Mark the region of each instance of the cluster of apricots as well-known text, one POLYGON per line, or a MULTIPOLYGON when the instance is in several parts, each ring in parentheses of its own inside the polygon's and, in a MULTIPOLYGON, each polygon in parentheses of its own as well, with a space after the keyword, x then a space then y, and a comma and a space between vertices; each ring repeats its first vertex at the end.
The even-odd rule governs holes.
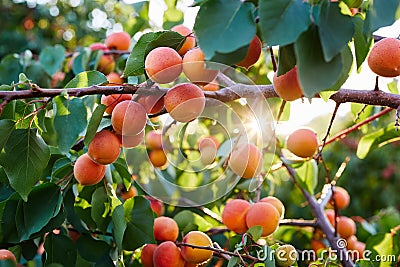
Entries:
POLYGON ((238 234, 243 234, 250 228, 254 226, 262 226, 262 237, 268 236, 275 232, 279 226, 279 222, 284 216, 285 209, 283 204, 277 197, 269 196, 262 199, 259 202, 252 204, 245 200, 241 199, 235 199, 228 201, 222 213, 222 220, 225 226, 230 230, 238 234))
POLYGON ((143 246, 140 258, 143 267, 161 267, 172 266, 176 267, 195 266, 208 262, 214 253, 210 250, 192 247, 190 246, 213 247, 212 241, 205 233, 198 231, 192 231, 187 233, 182 240, 182 244, 179 248, 176 243, 179 235, 179 229, 177 223, 171 218, 162 216, 154 219, 154 237, 158 244, 147 244, 143 246))
POLYGON ((316 132, 312 128, 303 127, 295 130, 287 136, 286 141, 286 148, 295 155, 302 158, 309 158, 313 156, 317 151, 319 145, 316 132))
MULTIPOLYGON (((336 228, 338 235, 342 238, 346 240, 346 247, 348 250, 356 252, 349 254, 355 257, 362 257, 365 249, 365 243, 357 240, 356 233, 356 224, 353 219, 346 216, 335 216, 335 209, 326 209, 325 213, 331 225, 336 228)), ((346 189, 335 185, 332 197, 329 203, 329 205, 333 207, 335 206, 339 211, 348 207, 350 203, 350 196, 346 189)), ((312 238, 311 245, 312 249, 317 252, 321 249, 325 249, 327 248, 323 242, 321 236, 312 238)), ((354 258, 353 260, 359 259, 358 258, 354 258)))

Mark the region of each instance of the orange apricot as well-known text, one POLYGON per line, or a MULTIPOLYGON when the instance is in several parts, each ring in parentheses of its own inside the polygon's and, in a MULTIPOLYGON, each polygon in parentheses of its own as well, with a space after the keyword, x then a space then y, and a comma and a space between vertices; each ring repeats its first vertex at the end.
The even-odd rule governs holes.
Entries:
POLYGON ((284 100, 288 101, 292 101, 300 98, 303 96, 303 92, 298 78, 297 71, 297 66, 294 67, 294 68, 282 75, 278 76, 276 72, 274 76, 273 77, 273 84, 275 92, 284 100))
POLYGON ((203 86, 201 87, 203 91, 215 91, 219 90, 219 84, 217 80, 218 79, 215 79, 209 83, 205 85, 201 85, 203 86))
POLYGON ((177 25, 172 28, 171 27, 171 31, 174 31, 180 34, 185 37, 185 40, 183 44, 179 50, 178 53, 182 56, 189 50, 195 47, 196 40, 191 30, 187 27, 181 24, 179 25, 177 25))
POLYGON ((312 239, 311 242, 311 249, 317 253, 320 250, 325 249, 327 248, 325 244, 320 240, 316 239, 312 239))
POLYGON ((247 213, 251 206, 251 205, 248 201, 241 199, 234 199, 227 202, 222 213, 222 221, 225 226, 230 230, 235 232, 238 234, 242 234, 247 231, 246 218, 247 213))
POLYGON ((260 202, 265 202, 270 204, 274 206, 278 211, 280 215, 280 218, 283 218, 284 216, 285 208, 282 202, 277 198, 273 196, 267 196, 269 197, 265 197, 261 199, 260 198, 260 202))
MULTIPOLYGON (((97 66, 97 70, 107 75, 114 71, 115 66, 115 62, 113 57, 110 55, 102 55, 99 61, 97 66)), ((89 46, 91 51, 101 50, 105 52, 106 51, 108 51, 108 47, 101 43, 95 43, 89 46)))
POLYGON ((151 150, 148 155, 150 161, 154 167, 158 167, 159 168, 164 166, 167 162, 167 158, 163 150, 161 149, 153 149, 155 150, 151 150))
POLYGON ((325 215, 326 215, 328 220, 333 227, 335 224, 335 211, 332 209, 328 209, 326 210, 325 211, 325 215))
POLYGON ((141 144, 144 138, 144 130, 141 131, 141 132, 136 135, 128 136, 130 135, 125 136, 121 135, 117 135, 119 139, 120 145, 121 147, 126 148, 132 148, 137 146, 141 144))
POLYGON ((250 43, 246 56, 240 62, 236 63, 236 65, 248 69, 257 62, 260 57, 262 48, 262 43, 258 36, 256 34, 250 43))
POLYGON ((132 99, 132 95, 128 94, 113 94, 109 95, 102 95, 101 100, 101 104, 106 105, 107 107, 105 111, 107 114, 111 114, 116 105, 121 102, 125 100, 130 100, 132 99))
POLYGON ((115 72, 110 72, 112 73, 109 73, 106 77, 110 85, 111 84, 122 84, 124 82, 120 75, 119 74, 115 72))
POLYGON ((350 202, 350 196, 347 191, 347 190, 341 187, 337 186, 336 186, 334 190, 332 198, 330 202, 330 203, 333 207, 334 202, 332 201, 334 200, 338 209, 342 209, 347 208, 350 202))
POLYGON ((0 249, 0 262, 2 262, 6 261, 11 263, 12 262, 16 264, 17 264, 17 261, 15 256, 10 250, 4 249, 0 249))
POLYGON ((374 73, 380 76, 387 77, 395 77, 400 75, 400 40, 395 38, 385 38, 375 43, 370 52, 367 61, 370 68, 374 73))
POLYGON ((182 59, 180 55, 173 49, 169 47, 157 47, 149 52, 145 60, 145 70, 150 79, 155 82, 163 84, 171 82, 178 78, 182 71, 182 59))
POLYGON ((168 241, 161 243, 155 250, 153 256, 153 261, 154 267, 184 267, 185 263, 185 262, 182 256, 179 248, 174 243, 170 241, 168 241))
POLYGON ((294 131, 287 137, 286 142, 286 146, 288 150, 294 154, 299 157, 305 158, 312 157, 316 152, 318 148, 318 140, 315 131, 309 128, 300 128, 294 131))
POLYGON ((154 114, 160 112, 164 107, 164 97, 159 95, 150 95, 146 97, 145 96, 144 106, 148 114, 154 114))
POLYGON ((248 143, 238 144, 236 148, 233 148, 233 152, 232 150, 229 161, 229 165, 232 171, 243 178, 252 178, 258 175, 261 171, 263 163, 262 155, 259 149, 255 145, 248 143))
POLYGON ((118 138, 115 134, 110 131, 104 129, 96 133, 93 139, 90 143, 88 149, 88 155, 97 163, 105 165, 110 164, 117 160, 120 154, 120 143, 118 138))
POLYGON ((193 83, 200 85, 205 85, 213 81, 216 77, 218 73, 218 70, 207 69, 204 61, 205 57, 201 49, 197 47, 190 50, 184 55, 183 60, 183 71, 187 78, 193 83))
POLYGON ((354 221, 350 218, 345 216, 340 216, 338 219, 338 223, 337 228, 338 234, 343 238, 348 238, 356 233, 356 225, 354 221))
POLYGON ((126 136, 133 136, 139 134, 144 128, 146 124, 147 120, 147 115, 145 110, 143 106, 136 102, 128 100, 126 100, 117 104, 112 112, 111 118, 111 122, 114 130, 119 134, 126 136))
POLYGON ((157 130, 153 130, 149 132, 148 132, 145 138, 146 146, 149 149, 162 149, 163 142, 162 138, 162 134, 161 131, 157 130))
POLYGON ((356 246, 357 246, 357 242, 359 242, 356 236, 354 235, 349 236, 351 237, 346 238, 347 244, 346 248, 349 250, 355 250, 356 246))
MULTIPOLYGON (((200 249, 187 246, 181 246, 181 253, 186 262, 198 264, 204 263, 210 260, 213 254, 211 250, 200 249)), ((182 240, 182 242, 188 244, 196 246, 213 247, 212 242, 208 235, 200 231, 191 231, 186 234, 182 240)))
POLYGON ((74 176, 78 182, 82 185, 93 185, 98 183, 104 176, 106 170, 106 166, 104 165, 99 164, 93 161, 90 156, 86 153, 85 153, 78 158, 75 163, 74 166, 73 173, 74 171, 74 176))
POLYGON ((170 89, 169 89, 164 98, 164 104, 167 111, 174 120, 181 122, 189 122, 195 119, 203 112, 205 105, 205 97, 203 91, 197 86, 191 83, 182 83, 176 85, 170 89))
POLYGON ((130 46, 131 42, 131 36, 126 32, 116 32, 114 33, 113 33, 106 37, 105 44, 109 49, 118 50, 128 50, 130 46))
POLYGON ((262 202, 258 202, 251 206, 247 213, 246 218, 246 224, 248 228, 250 228, 257 225, 262 227, 262 236, 267 236, 275 232, 278 227, 279 223, 280 217, 278 210, 272 205, 268 203, 262 202))
POLYGON ((154 238, 158 241, 173 241, 173 242, 177 240, 179 233, 179 229, 177 223, 171 218, 163 216, 161 216, 154 219, 154 238))
POLYGON ((138 192, 136 188, 134 186, 130 186, 130 187, 127 191, 124 186, 121 189, 120 194, 121 198, 126 201, 128 199, 132 198, 136 196, 138 196, 138 192))
POLYGON ((154 266, 153 261, 153 257, 155 249, 156 251, 157 245, 155 244, 145 244, 142 249, 140 257, 142 266, 145 267, 152 267, 154 266))
POLYGON ((163 215, 165 211, 165 207, 163 203, 159 200, 150 196, 145 196, 145 198, 149 200, 150 204, 150 206, 153 212, 156 213, 157 216, 159 216, 163 215))

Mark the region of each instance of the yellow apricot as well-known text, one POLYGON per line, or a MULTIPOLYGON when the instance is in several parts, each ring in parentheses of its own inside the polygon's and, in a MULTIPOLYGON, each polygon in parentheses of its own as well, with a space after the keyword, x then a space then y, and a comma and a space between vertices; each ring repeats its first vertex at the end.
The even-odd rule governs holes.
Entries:
MULTIPOLYGON (((187 246, 181 246, 181 253, 186 262, 198 264, 204 263, 210 260, 213 254, 211 250, 200 249, 187 246)), ((200 231, 191 231, 185 235, 182 241, 184 243, 197 246, 209 247, 213 247, 211 239, 204 233, 200 231)))
POLYGON ((284 216, 285 208, 282 202, 277 198, 273 196, 267 196, 269 197, 265 197, 261 199, 260 198, 260 202, 265 202, 270 204, 274 206, 278 211, 280 215, 280 218, 283 218, 284 216))
POLYGON ((130 46, 131 42, 131 36, 126 32, 116 32, 114 33, 113 33, 106 37, 105 44, 109 49, 122 50, 128 50, 130 46))
POLYGON ((297 71, 297 66, 296 66, 284 74, 279 76, 278 77, 276 72, 273 77, 273 84, 275 92, 284 100, 288 101, 292 101, 300 98, 303 96, 303 92, 298 78, 297 71))
POLYGON ((179 229, 177 223, 171 218, 163 216, 154 219, 154 238, 158 241, 173 241, 173 242, 177 240, 179 233, 179 229))
POLYGON ((151 150, 148 155, 150 161, 154 167, 163 167, 167 162, 167 158, 163 150, 161 149, 153 149, 155 150, 151 150))
POLYGON ((288 267, 292 265, 296 262, 298 254, 297 253, 296 249, 291 245, 282 245, 276 249, 275 254, 276 264, 279 266, 284 267, 288 267))
POLYGON ((157 47, 149 52, 145 60, 145 70, 150 79, 155 82, 163 84, 171 82, 178 78, 182 71, 182 59, 180 55, 173 49, 169 47, 157 47))
POLYGON ((119 157, 120 153, 120 143, 118 137, 110 131, 104 129, 97 133, 96 133, 88 148, 88 155, 97 163, 105 165, 113 163, 119 157))
POLYGON ((273 233, 278 228, 280 217, 278 210, 272 205, 268 203, 262 202, 257 202, 251 206, 247 213, 246 218, 246 224, 248 228, 250 228, 257 225, 262 227, 262 236, 267 236, 273 233))
POLYGON ((313 156, 316 152, 318 148, 318 140, 315 131, 309 128, 299 128, 291 133, 286 140, 286 146, 288 150, 299 157, 305 158, 313 156))
POLYGON ((263 163, 262 155, 259 149, 255 145, 248 143, 238 144, 231 153, 229 161, 229 166, 235 173, 243 178, 252 178, 258 175, 261 171, 263 163))

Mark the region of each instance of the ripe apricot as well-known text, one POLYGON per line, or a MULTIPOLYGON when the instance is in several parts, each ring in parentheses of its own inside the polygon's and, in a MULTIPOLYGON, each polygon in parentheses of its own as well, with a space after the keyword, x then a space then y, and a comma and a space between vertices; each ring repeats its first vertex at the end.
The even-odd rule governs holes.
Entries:
POLYGON ((127 136, 117 135, 119 139, 120 145, 121 147, 126 148, 132 148, 137 146, 142 143, 142 142, 144 138, 144 130, 142 130, 139 134, 130 136, 127 136))
POLYGON ((145 110, 143 106, 138 103, 129 100, 125 100, 117 104, 112 112, 111 118, 111 122, 114 130, 119 134, 126 136, 133 136, 139 134, 144 128, 146 124, 147 120, 147 115, 145 110))
POLYGON ((88 155, 97 163, 105 165, 113 163, 119 157, 120 153, 120 143, 118 138, 115 134, 110 131, 104 129, 96 133, 93 139, 90 143, 88 149, 88 155))
POLYGON ((153 256, 153 261, 154 267, 184 267, 185 263, 185 262, 182 256, 179 248, 174 243, 170 241, 168 241, 161 243, 155 250, 153 256))
POLYGON ((165 210, 164 204, 161 201, 150 196, 146 196, 144 197, 150 201, 150 206, 153 212, 156 213, 157 216, 160 216, 164 214, 165 210))
POLYGON ((300 98, 303 96, 303 92, 298 78, 297 71, 297 66, 294 67, 294 68, 282 75, 278 76, 276 72, 274 76, 273 77, 273 84, 275 92, 277 93, 279 97, 286 101, 292 101, 300 98))
POLYGON ((155 82, 163 84, 171 82, 178 78, 182 71, 182 59, 180 55, 173 49, 169 47, 157 47, 149 52, 145 60, 145 70, 150 79, 155 82))
POLYGON ((127 191, 124 186, 121 189, 120 194, 121 198, 126 201, 128 199, 132 198, 136 196, 138 196, 138 192, 136 188, 134 186, 130 186, 130 187, 127 191))
POLYGON ((203 112, 205 105, 205 97, 203 91, 197 86, 193 84, 189 83, 182 83, 176 85, 169 90, 166 94, 164 98, 164 104, 167 111, 174 120, 181 122, 189 122, 195 119, 203 112))
POLYGON ((163 141, 162 139, 162 135, 161 131, 157 130, 153 130, 149 132, 148 132, 145 139, 147 149, 162 149, 162 145, 163 141))
MULTIPOLYGON (((197 264, 204 263, 210 260, 213 254, 212 250, 199 249, 186 246, 182 246, 181 251, 182 257, 188 262, 197 264)), ((204 233, 200 231, 191 231, 185 235, 182 241, 184 243, 197 246, 212 247, 212 242, 210 238, 204 233)))
POLYGON ((0 262, 7 261, 11 261, 15 263, 16 265, 17 263, 17 261, 15 255, 10 251, 6 249, 0 249, 0 262))
POLYGON ((276 264, 279 266, 283 267, 287 267, 292 265, 296 262, 298 254, 297 253, 296 249, 291 245, 282 245, 275 250, 275 254, 276 264))
POLYGON ((124 81, 123 80, 118 73, 114 72, 109 73, 106 77, 108 79, 106 80, 110 83, 108 84, 122 84, 124 81))
POLYGON ((102 95, 101 100, 101 104, 105 105, 108 107, 104 110, 107 114, 111 114, 116 105, 121 102, 125 100, 130 100, 132 99, 132 95, 128 94, 113 94, 109 95, 102 95))
POLYGON ((197 47, 190 50, 184 55, 183 60, 183 71, 187 78, 193 83, 200 85, 205 85, 213 81, 216 77, 218 73, 218 70, 207 69, 204 60, 205 56, 201 49, 197 47))
POLYGON ((164 95, 151 95, 147 96, 139 98, 138 102, 143 105, 146 110, 147 113, 150 114, 154 114, 160 112, 164 107, 164 95))
POLYGON ((211 137, 205 137, 201 139, 200 140, 198 146, 200 154, 200 159, 203 165, 208 165, 214 162, 215 158, 216 158, 217 152, 219 146, 219 142, 214 137, 210 136, 211 137))
POLYGON ((99 164, 93 161, 90 156, 86 153, 82 155, 76 160, 76 161, 74 165, 74 176, 78 182, 82 185, 93 185, 98 183, 104 176, 106 170, 106 166, 104 165, 99 164))
POLYGON ((262 43, 258 36, 256 34, 250 43, 247 53, 244 59, 243 58, 240 62, 236 63, 236 65, 248 69, 257 62, 260 57, 262 48, 262 43))
POLYGON ((181 24, 173 27, 171 30, 176 32, 180 34, 185 37, 186 37, 184 43, 179 50, 178 53, 182 56, 189 50, 195 47, 196 40, 191 30, 187 27, 181 24))
POLYGON ((114 33, 113 33, 106 37, 105 44, 109 49, 120 50, 128 50, 130 46, 131 42, 131 36, 126 32, 116 32, 114 33))
POLYGON ((273 196, 267 196, 269 197, 265 197, 261 199, 260 198, 260 202, 265 202, 270 204, 274 206, 278 211, 280 215, 280 218, 283 218, 284 216, 285 208, 282 202, 277 198, 273 196))
POLYGON ((238 144, 236 148, 233 148, 233 152, 232 150, 229 161, 229 166, 235 173, 243 178, 252 178, 258 175, 261 171, 263 163, 262 155, 259 149, 255 145, 248 143, 238 144))
POLYGON ((347 191, 347 190, 341 187, 337 186, 336 186, 334 190, 334 192, 330 203, 333 207, 333 198, 334 200, 338 209, 342 209, 347 208, 350 202, 350 196, 347 191))
POLYGON ((145 244, 142 249, 140 257, 141 261, 143 267, 152 267, 154 266, 153 262, 153 258, 154 252, 157 247, 157 245, 155 244, 145 244))
POLYGON ((262 226, 262 236, 267 236, 273 233, 278 228, 280 217, 278 210, 272 205, 268 203, 262 202, 258 202, 251 206, 247 213, 246 218, 246 224, 248 228, 250 228, 257 225, 262 226))
POLYGON ((154 219, 154 238, 158 241, 173 241, 173 242, 177 240, 179 233, 179 229, 177 223, 171 218, 163 216, 161 216, 154 219))
POLYGON ((214 80, 207 84, 202 86, 203 87, 201 87, 203 91, 215 91, 219 90, 219 84, 217 80, 218 79, 214 79, 214 80))
POLYGON ((241 199, 234 199, 227 202, 222 213, 222 219, 223 223, 228 229, 237 233, 238 234, 242 234, 247 231, 246 218, 247 213, 251 206, 251 205, 248 201, 241 199))
POLYGON ((286 146, 288 150, 297 156, 303 158, 312 157, 316 152, 318 148, 318 140, 315 131, 309 128, 300 128, 290 133, 286 140, 286 146))
POLYGON ((368 58, 368 64, 371 70, 376 74, 380 76, 387 77, 395 77, 400 75, 400 40, 395 38, 385 38, 375 43, 370 52, 368 58))
POLYGON ((326 215, 328 220, 331 224, 333 227, 335 224, 335 211, 332 209, 329 209, 325 210, 325 215, 326 215))
POLYGON ((218 149, 220 144, 218 140, 215 137, 211 136, 206 136, 208 137, 204 137, 199 140, 198 145, 199 150, 200 150, 206 147, 212 147, 216 149, 218 149))
POLYGON ((340 216, 338 219, 338 223, 337 228, 338 234, 343 238, 348 238, 356 233, 356 225, 354 221, 350 218, 345 216, 340 216))
POLYGON ((155 150, 151 150, 148 155, 150 161, 154 167, 163 167, 167 162, 167 158, 163 150, 161 149, 153 149, 155 150))
POLYGON ((356 236, 354 235, 349 236, 351 237, 346 238, 347 244, 346 248, 349 250, 355 250, 356 246, 357 246, 357 242, 359 242, 356 236))
POLYGON ((311 242, 311 249, 315 251, 317 253, 319 250, 326 249, 326 247, 324 243, 320 240, 316 239, 312 239, 311 242))
MULTIPOLYGON (((110 55, 102 55, 99 61, 97 66, 97 70, 107 75, 114 71, 115 66, 115 62, 113 57, 110 55)), ((101 50, 105 52, 106 51, 108 51, 108 47, 101 43, 94 43, 89 47, 91 51, 101 50)))

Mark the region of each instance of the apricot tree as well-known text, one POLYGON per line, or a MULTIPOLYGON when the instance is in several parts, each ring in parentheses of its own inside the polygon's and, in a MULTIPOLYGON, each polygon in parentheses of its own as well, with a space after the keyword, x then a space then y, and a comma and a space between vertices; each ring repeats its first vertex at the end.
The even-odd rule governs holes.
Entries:
MULTIPOLYGON (((183 25, 183 14, 175 1, 166 1, 163 30, 150 26, 148 2, 130 5, 121 2, 105 4, 105 10, 114 16, 108 23, 121 22, 100 39, 97 34, 65 43, 27 50, 22 45, 17 54, 2 55, 3 51, 13 51, 12 42, 0 45, 0 218, 0 266, 25 266, 286 266, 396 266, 400 261, 400 208, 370 210, 369 218, 362 218, 365 213, 353 207, 362 196, 375 197, 368 192, 348 191, 346 182, 358 178, 357 185, 363 184, 363 177, 349 177, 349 158, 366 161, 374 152, 397 147, 400 103, 396 81, 400 71, 400 42, 398 38, 387 38, 373 35, 379 28, 390 25, 400 17, 399 0, 332 1, 324 0, 195 0, 192 8, 198 8, 193 29, 183 25), (314 103, 319 98, 335 106, 326 128, 299 127, 286 136, 277 130, 289 117, 292 100, 314 103), (363 90, 344 87, 353 69, 371 68, 376 82, 363 90), (336 127, 338 108, 351 103, 351 118, 358 122, 346 122, 336 127), (392 82, 384 89, 382 77, 390 77, 392 82), (124 31, 116 30, 122 24, 124 31)), ((29 15, 21 21, 27 35, 44 30, 50 24, 57 28, 61 21, 70 21, 71 14, 53 22, 29 15)), ((73 2, 60 1, 52 7, 74 13, 73 2)), ((87 32, 71 23, 63 35, 66 40, 73 27, 78 35, 87 32)), ((388 179, 395 175, 397 169, 394 163, 381 174, 388 179)), ((0 8, 9 10, 20 8, 22 4, 10 4, 0 8)), ((385 189, 398 188, 398 180, 393 180, 385 189)), ((366 170, 371 173, 376 166, 365 163, 366 170)), ((398 195, 379 192, 394 199, 399 203, 398 195)), ((390 153, 380 160, 398 158, 390 153)), ((374 176, 373 185, 384 183, 374 176)), ((75 17, 88 5, 74 11, 75 17)))

